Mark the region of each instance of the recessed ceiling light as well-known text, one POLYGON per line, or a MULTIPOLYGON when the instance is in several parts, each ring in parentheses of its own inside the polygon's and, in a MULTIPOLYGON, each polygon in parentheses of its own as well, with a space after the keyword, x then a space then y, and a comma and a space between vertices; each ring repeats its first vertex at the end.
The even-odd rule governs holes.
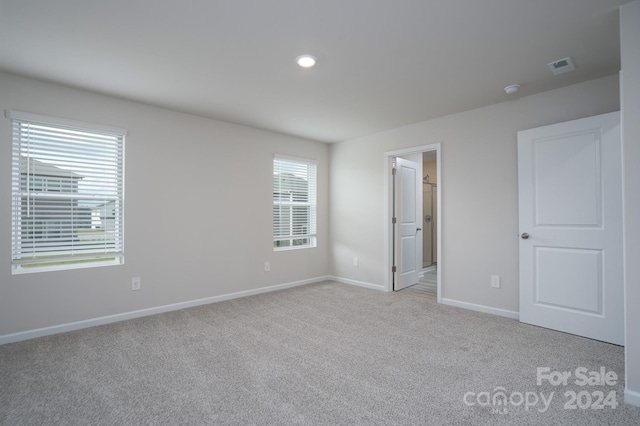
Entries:
POLYGON ((507 86, 504 89, 505 92, 510 95, 515 93, 519 90, 520 86, 521 85, 515 84, 507 86))
POLYGON ((310 55, 301 55, 296 58, 296 60, 297 64, 302 67, 304 68, 308 68, 312 67, 316 64, 317 60, 314 56, 310 55))

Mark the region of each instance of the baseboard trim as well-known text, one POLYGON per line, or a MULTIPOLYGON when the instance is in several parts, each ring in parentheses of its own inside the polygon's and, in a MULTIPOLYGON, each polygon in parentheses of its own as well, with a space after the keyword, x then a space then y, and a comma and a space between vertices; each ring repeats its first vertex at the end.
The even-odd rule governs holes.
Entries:
POLYGON ((502 309, 496 308, 465 302, 460 301, 452 299, 442 298, 441 301, 442 304, 466 309, 481 312, 505 317, 513 319, 519 320, 519 313, 515 311, 504 310, 502 309))
POLYGON ((237 292, 216 296, 193 300, 155 307, 100 317, 69 323, 9 334, 0 336, 0 345, 22 341, 96 326, 137 318, 204 305, 239 298, 271 292, 333 279, 333 277, 323 276, 304 280, 237 292))
POLYGON ((624 394, 624 403, 640 407, 640 392, 633 391, 629 389, 625 389, 624 394))
POLYGON ((334 276, 330 276, 326 278, 340 283, 376 290, 379 291, 387 291, 383 285, 379 285, 360 281, 344 278, 334 276))

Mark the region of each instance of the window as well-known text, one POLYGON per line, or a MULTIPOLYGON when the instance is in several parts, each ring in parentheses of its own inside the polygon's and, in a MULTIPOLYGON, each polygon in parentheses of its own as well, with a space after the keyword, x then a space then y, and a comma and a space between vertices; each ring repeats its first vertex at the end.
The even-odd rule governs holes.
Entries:
POLYGON ((15 111, 10 111, 7 116, 12 120, 12 258, 12 273, 18 273, 77 268, 82 267, 121 264, 124 260, 123 242, 124 162, 124 130, 91 125, 15 111))
POLYGON ((275 156, 273 164, 273 232, 274 238, 273 242, 274 250, 315 247, 316 243, 316 173, 317 165, 314 161, 290 158, 281 156, 275 156))

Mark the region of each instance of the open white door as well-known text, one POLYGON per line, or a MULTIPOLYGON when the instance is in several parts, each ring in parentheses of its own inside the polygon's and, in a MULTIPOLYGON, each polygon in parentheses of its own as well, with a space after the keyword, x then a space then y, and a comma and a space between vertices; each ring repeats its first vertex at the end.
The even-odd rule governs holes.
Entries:
POLYGON ((620 345, 624 344, 622 254, 622 196, 620 120, 618 112, 518 132, 519 221, 520 237, 520 321, 536 325, 620 345))
POLYGON ((395 175, 395 201, 394 205, 395 215, 395 263, 396 271, 394 275, 394 290, 398 290, 417 283, 422 263, 420 252, 421 239, 417 238, 418 234, 421 230, 422 217, 421 212, 421 169, 421 164, 401 158, 396 158, 395 175))

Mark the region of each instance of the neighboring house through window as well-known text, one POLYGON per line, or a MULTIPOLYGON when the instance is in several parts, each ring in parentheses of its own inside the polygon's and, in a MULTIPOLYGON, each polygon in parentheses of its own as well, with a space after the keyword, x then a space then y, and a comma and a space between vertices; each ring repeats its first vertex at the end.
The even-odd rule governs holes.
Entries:
POLYGON ((316 186, 317 162, 310 160, 297 159, 276 155, 273 161, 273 243, 274 250, 314 247, 316 246, 316 196, 317 190, 316 186))
POLYGON ((9 113, 13 125, 12 186, 12 269, 14 273, 29 272, 118 264, 124 261, 123 227, 124 203, 124 130, 86 124, 21 112, 13 111, 9 113))

